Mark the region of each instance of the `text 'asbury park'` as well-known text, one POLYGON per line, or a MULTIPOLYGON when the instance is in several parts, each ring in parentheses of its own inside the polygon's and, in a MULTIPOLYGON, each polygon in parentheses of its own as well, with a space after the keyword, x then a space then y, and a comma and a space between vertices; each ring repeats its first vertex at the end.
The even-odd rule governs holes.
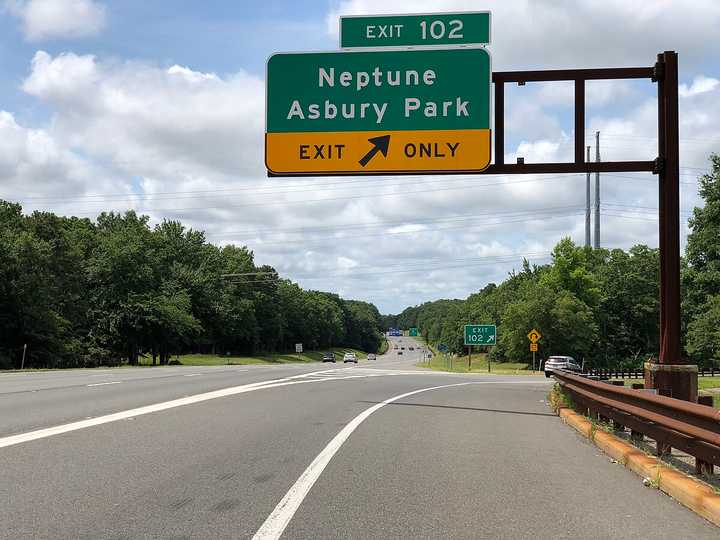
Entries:
MULTIPOLYGON (((387 112, 410 119, 418 115, 425 118, 450 117, 466 117, 470 115, 469 100, 459 96, 447 96, 441 101, 426 100, 410 95, 406 95, 397 102, 383 101, 339 102, 336 100, 326 99, 319 102, 305 101, 301 99, 293 99, 286 116, 287 120, 373 119, 377 124, 381 124, 387 112), (394 106, 400 110, 394 111, 394 106)), ((433 69, 417 70, 388 70, 384 71, 377 67, 370 71, 338 71, 333 67, 321 67, 317 71, 317 83, 319 89, 341 87, 348 88, 361 99, 363 94, 368 88, 403 87, 409 90, 432 86, 436 83, 437 75, 433 69)))

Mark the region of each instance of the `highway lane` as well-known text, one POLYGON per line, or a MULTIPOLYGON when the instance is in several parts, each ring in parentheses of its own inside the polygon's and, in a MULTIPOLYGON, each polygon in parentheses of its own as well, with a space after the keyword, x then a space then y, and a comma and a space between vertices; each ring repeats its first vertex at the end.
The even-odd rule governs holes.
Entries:
POLYGON ((251 538, 317 457, 356 416, 393 396, 437 386, 464 384, 415 394, 381 407, 356 427, 328 462, 286 526, 284 538, 626 538, 632 536, 662 538, 716 538, 718 530, 657 491, 645 488, 636 476, 610 461, 550 414, 544 401, 549 385, 543 378, 426 373, 413 367, 411 360, 388 357, 356 367, 314 366, 334 371, 295 378, 272 388, 266 387, 0 448, 0 538, 251 538))
MULTIPOLYGON (((79 420, 237 385, 254 383, 330 369, 344 364, 302 363, 294 364, 231 366, 170 366, 162 367, 81 369, 0 374, 0 437, 79 420)), ((417 355, 397 356, 392 348, 387 355, 370 364, 387 369, 416 369, 417 355)))
POLYGON ((214 366, 202 367, 184 366, 156 368, 89 369, 64 371, 15 373, 0 375, 0 437, 49 426, 151 404, 237 385, 254 383, 329 369, 333 364, 312 363, 308 364, 282 364, 275 366, 260 365, 242 366, 214 366))

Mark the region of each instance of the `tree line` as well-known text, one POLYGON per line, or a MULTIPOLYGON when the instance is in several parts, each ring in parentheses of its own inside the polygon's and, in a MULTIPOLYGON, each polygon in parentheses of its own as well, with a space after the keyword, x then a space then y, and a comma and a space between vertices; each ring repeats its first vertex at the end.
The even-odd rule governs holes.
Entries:
MULTIPOLYGON (((552 354, 572 355, 590 367, 638 368, 659 351, 659 252, 644 245, 637 245, 626 251, 619 249, 595 249, 577 246, 568 238, 564 238, 554 247, 551 264, 536 266, 524 261, 520 271, 513 271, 500 285, 490 284, 463 300, 439 300, 408 308, 398 315, 383 316, 384 327, 418 328, 424 337, 434 344, 445 343, 453 353, 463 353, 463 325, 473 323, 497 324, 499 344, 491 349, 491 359, 495 361, 529 362, 532 358, 526 334, 534 327, 544 336, 539 345, 540 356, 544 358, 552 354)), ((681 271, 683 353, 686 359, 701 366, 720 365, 720 156, 713 155, 711 172, 699 178, 699 193, 705 205, 694 210, 681 271)))
POLYGON ((148 217, 129 211, 125 213, 103 213, 94 221, 39 211, 25 216, 19 204, 0 200, 0 369, 19 368, 25 346, 25 367, 81 367, 138 363, 140 355, 152 357, 153 363, 168 364, 172 355, 187 352, 247 354, 293 351, 295 342, 310 350, 336 346, 352 347, 375 353, 381 342, 381 319, 377 308, 370 303, 342 299, 337 294, 303 289, 296 284, 280 277, 273 267, 255 265, 253 251, 233 245, 217 246, 207 242, 203 232, 187 228, 177 221, 165 221, 151 228, 148 217))

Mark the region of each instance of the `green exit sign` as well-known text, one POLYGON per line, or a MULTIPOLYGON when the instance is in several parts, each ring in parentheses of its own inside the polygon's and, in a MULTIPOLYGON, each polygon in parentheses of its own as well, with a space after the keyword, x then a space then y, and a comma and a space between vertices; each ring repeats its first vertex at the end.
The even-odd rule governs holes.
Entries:
POLYGON ((347 16, 340 17, 340 40, 341 48, 373 47, 413 47, 475 45, 485 45, 490 43, 490 12, 458 12, 452 13, 400 15, 347 16))
POLYGON ((417 337, 418 335, 418 329, 414 327, 409 329, 409 336, 412 337, 417 337))
POLYGON ((464 325, 464 343, 466 346, 477 345, 496 345, 497 338, 496 325, 464 325))

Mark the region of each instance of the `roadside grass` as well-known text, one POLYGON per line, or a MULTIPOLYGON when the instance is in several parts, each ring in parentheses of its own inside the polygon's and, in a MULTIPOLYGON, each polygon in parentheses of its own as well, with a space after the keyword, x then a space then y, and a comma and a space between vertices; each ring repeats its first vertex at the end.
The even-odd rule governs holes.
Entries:
POLYGON ((389 344, 387 338, 383 338, 380 345, 379 349, 377 353, 378 356, 385 354, 388 350, 389 348, 389 344))
MULTIPOLYGON (((180 365, 193 366, 238 365, 268 365, 321 362, 323 353, 327 351, 307 351, 303 353, 290 353, 249 356, 225 356, 206 354, 189 354, 172 357, 171 361, 179 359, 180 365)), ((344 352, 355 352, 360 361, 366 360, 367 356, 365 352, 356 349, 344 348, 334 348, 327 350, 333 352, 337 363, 342 363, 344 352)), ((142 357, 139 362, 143 366, 152 366, 152 357, 142 357)))
POLYGON ((720 409, 720 377, 698 377, 698 391, 703 395, 712 395, 713 399, 713 406, 720 409))
POLYGON ((716 377, 698 377, 698 389, 700 390, 720 388, 720 376, 716 377))
MULTIPOLYGON (((698 377, 698 390, 701 395, 712 395, 713 399, 713 406, 716 408, 720 408, 720 376, 715 377, 698 377)), ((630 387, 634 383, 643 382, 643 379, 634 379, 622 378, 624 379, 615 378, 611 380, 623 380, 625 387, 630 387)))
MULTIPOLYGON (((720 389, 720 375, 715 377, 698 377, 698 390, 713 389, 720 389)), ((610 380, 622 380, 626 386, 630 386, 634 383, 642 383, 644 379, 640 378, 614 378, 610 380)))
MULTIPOLYGON (((468 356, 458 357, 451 361, 433 349, 433 356, 429 362, 421 362, 416 365, 419 367, 423 367, 438 371, 443 371, 457 373, 488 373, 488 365, 487 354, 483 353, 473 354, 470 369, 468 369, 468 356)), ((509 375, 533 375, 532 370, 528 369, 529 365, 525 363, 500 363, 490 362, 490 373, 509 375)))
POLYGON ((559 383, 555 383, 551 389, 547 397, 549 405, 556 414, 560 408, 572 408, 573 404, 570 395, 563 391, 563 390, 559 383))
MULTIPOLYGON (((307 351, 301 354, 289 353, 278 353, 266 355, 250 356, 224 356, 208 354, 189 354, 170 357, 171 365, 200 366, 231 365, 252 365, 261 364, 271 365, 297 363, 306 363, 321 362, 323 353, 333 351, 337 363, 342 363, 344 352, 355 352, 359 361, 367 361, 367 353, 357 349, 336 347, 319 351, 307 351)), ((139 356, 139 362, 137 366, 123 364, 114 366, 108 365, 103 365, 95 367, 51 368, 32 368, 5 370, 0 370, 0 373, 15 373, 57 371, 69 371, 83 369, 120 369, 136 367, 168 367, 159 365, 153 366, 152 356, 139 356)))

